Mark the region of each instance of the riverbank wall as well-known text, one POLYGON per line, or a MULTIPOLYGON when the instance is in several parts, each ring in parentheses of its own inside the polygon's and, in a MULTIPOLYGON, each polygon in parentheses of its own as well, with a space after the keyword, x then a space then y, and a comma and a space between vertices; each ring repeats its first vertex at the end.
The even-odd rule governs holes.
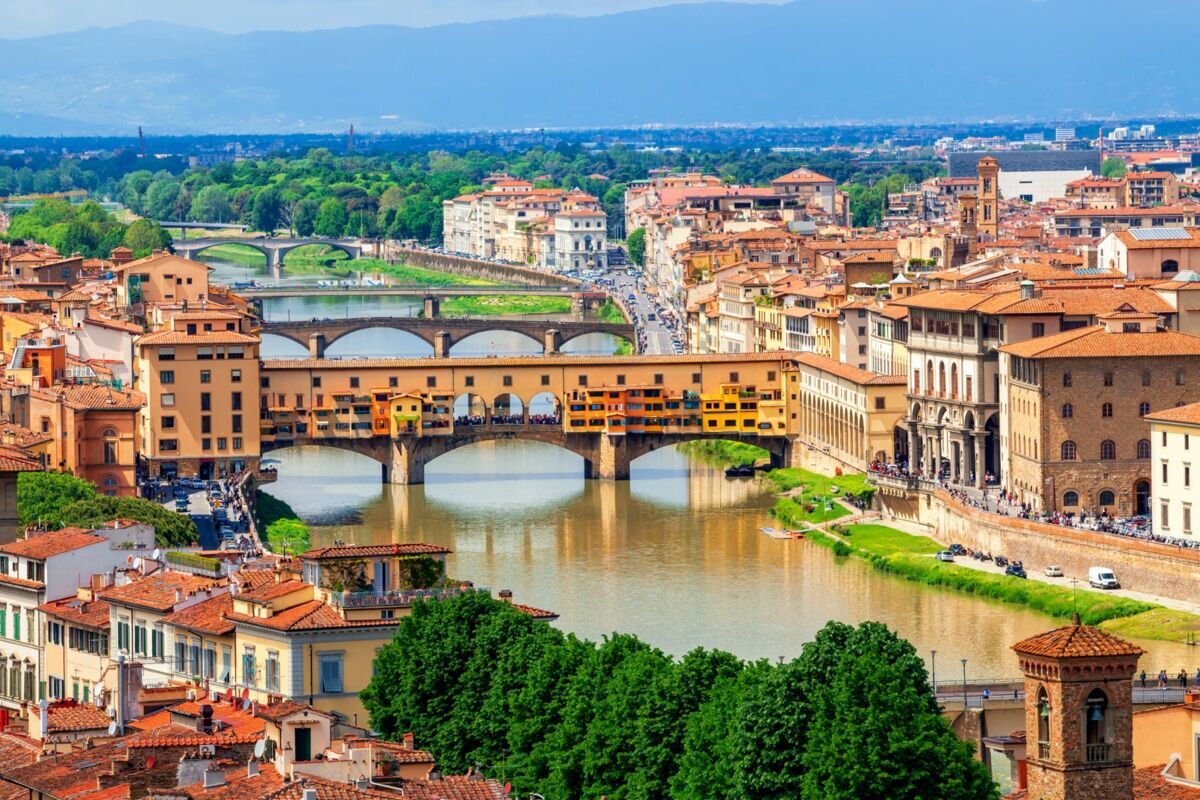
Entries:
POLYGON ((468 258, 399 247, 390 247, 385 250, 387 258, 415 266, 468 277, 528 286, 581 288, 582 284, 579 280, 516 265, 500 264, 468 258))
POLYGON ((1144 540, 1058 526, 993 514, 960 503, 940 488, 896 493, 882 484, 876 495, 877 507, 885 519, 917 524, 932 538, 944 545, 953 543, 1022 561, 1030 571, 1043 569, 1049 565, 1060 566, 1067 576, 1087 576, 1089 567, 1100 566, 1111 568, 1125 587, 1169 598, 1192 601, 1200 584, 1200 550, 1181 548, 1144 540))

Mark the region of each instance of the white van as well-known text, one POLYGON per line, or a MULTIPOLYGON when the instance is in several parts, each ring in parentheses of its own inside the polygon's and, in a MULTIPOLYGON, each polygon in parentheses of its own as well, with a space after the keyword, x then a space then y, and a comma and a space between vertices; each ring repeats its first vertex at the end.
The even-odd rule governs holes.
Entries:
POLYGON ((1105 589, 1119 589, 1120 585, 1115 575, 1111 569, 1106 567, 1089 567, 1089 585, 1094 588, 1105 589))

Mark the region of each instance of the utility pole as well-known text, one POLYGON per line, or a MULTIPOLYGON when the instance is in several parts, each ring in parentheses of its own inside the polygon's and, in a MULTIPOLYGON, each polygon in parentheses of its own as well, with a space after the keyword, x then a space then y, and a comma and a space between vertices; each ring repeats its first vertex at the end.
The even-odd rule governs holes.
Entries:
POLYGON ((138 126, 138 133, 140 153, 143 158, 146 156, 146 150, 144 136, 142 126, 138 126))

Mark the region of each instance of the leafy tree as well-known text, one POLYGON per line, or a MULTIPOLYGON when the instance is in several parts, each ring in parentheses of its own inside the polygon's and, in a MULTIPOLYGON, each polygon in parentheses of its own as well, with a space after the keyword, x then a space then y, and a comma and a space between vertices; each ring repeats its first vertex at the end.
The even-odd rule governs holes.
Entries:
POLYGON ((305 199, 298 202, 292 216, 292 221, 297 237, 311 237, 314 231, 319 205, 315 200, 305 199))
POLYGON ((171 237, 157 222, 147 219, 139 219, 130 224, 124 234, 123 243, 132 250, 135 258, 139 258, 149 255, 153 250, 169 247, 172 241, 171 237))
POLYGON ((1124 177, 1127 171, 1127 167, 1125 161, 1119 157, 1113 156, 1104 159, 1101 166, 1101 177, 1118 179, 1124 177))
POLYGON ((251 226, 255 229, 269 234, 274 232, 280 225, 282 210, 282 202, 278 190, 273 187, 267 187, 258 192, 254 197, 251 209, 251 226))
POLYGON ((342 236, 346 228, 348 217, 345 204, 340 200, 332 197, 326 199, 321 203, 314 224, 314 231, 318 236, 334 238, 342 236))
POLYGON ((62 509, 62 520, 64 525, 98 529, 106 522, 116 519, 128 519, 151 525, 155 528, 156 544, 161 547, 189 546, 195 544, 199 538, 195 524, 189 517, 173 512, 150 500, 132 497, 111 497, 98 495, 91 498, 78 500, 62 509))
POLYGON ((179 196, 181 189, 179 181, 171 177, 166 177, 155 180, 146 191, 143 205, 143 213, 150 218, 157 220, 169 220, 175 213, 175 203, 179 196))
POLYGON ((807 800, 914 800, 935 797, 951 800, 990 800, 999 796, 985 766, 973 759, 969 745, 960 742, 942 718, 922 663, 912 646, 880 623, 868 622, 849 632, 837 654, 834 670, 817 668, 809 675, 808 688, 811 709, 803 758, 805 769, 801 797, 807 800), (870 769, 847 770, 846 763, 870 764, 870 769))
POLYGON ((76 501, 92 499, 95 495, 95 486, 90 482, 66 473, 48 472, 28 472, 18 474, 17 491, 17 500, 19 521, 22 526, 38 523, 53 528, 61 527, 63 508, 76 501))
POLYGON ((300 520, 295 518, 282 518, 271 523, 267 528, 267 542, 272 551, 276 553, 294 555, 309 550, 310 534, 308 526, 300 520))
POLYGON ((233 220, 233 210, 228 191, 223 187, 216 185, 209 185, 200 189, 192 199, 188 216, 192 221, 221 223, 233 220))
POLYGON ((645 229, 640 227, 629 233, 626 239, 626 246, 630 260, 635 264, 640 266, 644 264, 645 258, 645 229))

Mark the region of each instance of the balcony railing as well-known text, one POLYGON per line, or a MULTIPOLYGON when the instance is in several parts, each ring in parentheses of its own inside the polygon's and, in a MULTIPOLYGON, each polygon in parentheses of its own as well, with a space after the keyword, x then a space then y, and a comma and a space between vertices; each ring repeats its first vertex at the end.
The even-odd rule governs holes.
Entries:
POLYGON ((408 607, 420 600, 439 600, 448 599, 473 592, 485 592, 490 594, 490 590, 483 587, 448 587, 439 589, 417 590, 398 590, 383 592, 366 591, 358 592, 330 592, 330 603, 335 606, 346 608, 390 607, 408 607))
POLYGON ((1107 743, 1097 743, 1095 744, 1087 744, 1085 748, 1086 759, 1087 763, 1104 763, 1111 760, 1111 745, 1107 743))

